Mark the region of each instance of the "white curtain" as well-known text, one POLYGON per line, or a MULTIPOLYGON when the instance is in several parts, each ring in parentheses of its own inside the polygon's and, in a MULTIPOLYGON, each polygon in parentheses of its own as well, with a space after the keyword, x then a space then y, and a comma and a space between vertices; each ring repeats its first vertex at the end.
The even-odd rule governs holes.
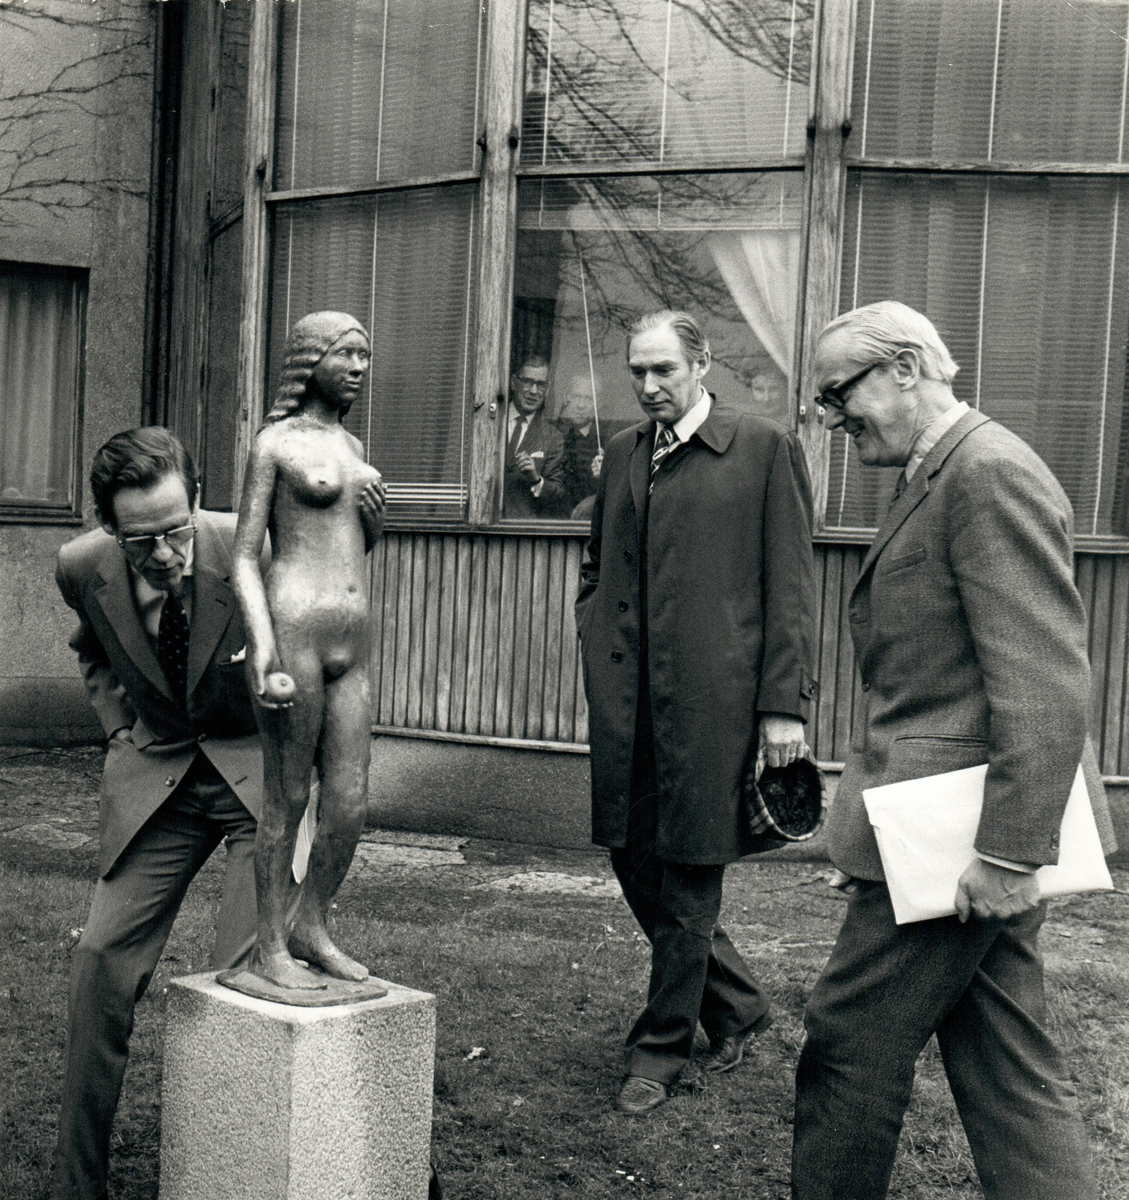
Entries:
POLYGON ((717 267, 750 329, 784 375, 791 380, 794 345, 794 332, 799 274, 800 237, 798 228, 769 228, 742 232, 711 233, 708 238, 709 249, 717 267))

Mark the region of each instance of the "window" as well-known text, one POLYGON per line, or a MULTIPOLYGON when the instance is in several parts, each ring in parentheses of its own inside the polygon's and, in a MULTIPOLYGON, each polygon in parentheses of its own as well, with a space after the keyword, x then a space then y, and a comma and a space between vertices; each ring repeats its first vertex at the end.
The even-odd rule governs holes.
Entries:
MULTIPOLYGON (((208 292, 213 318, 211 391, 264 386, 269 405, 288 325, 313 308, 345 308, 369 326, 375 351, 368 392, 347 419, 390 484, 390 524, 487 525, 536 519, 538 530, 574 534, 592 500, 595 460, 611 435, 640 417, 623 360, 625 328, 642 310, 683 306, 701 316, 716 352, 709 386, 727 401, 798 426, 811 466, 821 533, 833 540, 866 540, 882 514, 892 479, 859 466, 843 434, 829 435, 810 408, 812 351, 820 328, 839 311, 882 298, 899 298, 931 316, 960 364, 955 393, 1024 436, 1056 472, 1075 507, 1079 535, 1129 538, 1129 419, 1125 419, 1129 335, 1129 214, 1123 212, 1129 57, 1129 0, 858 0, 854 4, 792 0, 297 0, 283 5, 245 4, 252 30, 270 27, 269 72, 251 58, 250 106, 269 133, 249 157, 269 161, 269 177, 223 216, 236 175, 217 165, 208 292), (507 471, 528 431, 510 420, 512 381, 533 358, 540 381, 541 465, 555 455, 560 487, 543 499, 507 471), (231 295, 248 250, 253 212, 263 213, 262 305, 243 303, 242 319, 256 341, 254 374, 237 375, 254 356, 236 350, 231 295)), ((240 411, 237 446, 259 418, 233 399, 218 408, 240 411)), ((222 422, 208 438, 221 454, 228 438, 222 422)))
POLYGON ((527 30, 511 362, 514 373, 534 354, 550 365, 543 415, 558 429, 564 494, 558 506, 529 511, 515 467, 515 453, 507 445, 503 516, 587 517, 595 489, 594 462, 610 435, 642 419, 624 362, 625 330, 639 314, 662 307, 692 309, 707 327, 714 355, 709 388, 735 405, 790 420, 799 279, 803 175, 812 25, 810 8, 796 3, 726 6, 658 0, 619 0, 613 5, 564 0, 531 0, 527 30))
POLYGON ((57 267, 0 263, 0 456, 0 517, 22 521, 76 519, 79 515, 80 480, 78 460, 87 271, 57 267))
MULTIPOLYGON (((1029 442, 1053 470, 1073 503, 1079 534, 1129 534, 1127 502, 1126 353, 1129 330, 1129 211, 1123 169, 1129 48, 1126 4, 1031 0, 861 0, 859 7, 840 300, 842 310, 883 298, 897 298, 930 315, 961 368, 953 385, 958 398, 1000 420, 1029 442)), ((844 433, 833 437, 825 518, 828 526, 875 526, 897 472, 861 471, 844 433)))
POLYGON ((350 312, 370 331, 374 353, 366 391, 345 420, 389 485, 389 518, 464 517, 467 496, 468 422, 472 367, 479 150, 476 144, 482 63, 482 6, 472 0, 300 0, 281 9, 274 190, 267 197, 273 212, 268 391, 276 384, 288 329, 304 314, 324 308, 350 312))

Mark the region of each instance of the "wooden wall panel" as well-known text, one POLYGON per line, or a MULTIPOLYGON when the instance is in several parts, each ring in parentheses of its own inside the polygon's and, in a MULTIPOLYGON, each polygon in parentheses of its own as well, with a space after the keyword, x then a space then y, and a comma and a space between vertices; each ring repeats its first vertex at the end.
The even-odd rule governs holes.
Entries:
MULTIPOLYGON (((382 726, 575 745, 587 742, 587 709, 573 615, 583 549, 581 538, 395 532, 385 537, 373 555, 373 720, 382 726)), ((1129 775, 1129 556, 1082 553, 1077 560, 1078 585, 1090 617, 1090 652, 1094 676, 1091 723, 1105 775, 1129 775)), ((812 749, 822 762, 843 762, 849 751, 851 723, 861 698, 849 635, 847 608, 865 548, 848 544, 817 547, 818 619, 817 675, 821 687, 811 723, 812 749)))

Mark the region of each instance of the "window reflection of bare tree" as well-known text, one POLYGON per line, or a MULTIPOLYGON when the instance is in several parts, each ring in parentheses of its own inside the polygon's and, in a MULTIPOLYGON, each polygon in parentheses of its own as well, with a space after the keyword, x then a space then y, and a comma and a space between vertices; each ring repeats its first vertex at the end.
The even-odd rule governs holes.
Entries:
MULTIPOLYGON (((814 0, 669 0, 533 0, 527 39, 527 85, 523 132, 523 162, 545 164, 574 162, 587 172, 606 161, 616 175, 545 180, 525 186, 540 188, 539 206, 556 211, 555 229, 572 228, 572 238, 559 240, 555 252, 562 260, 569 251, 585 277, 588 336, 597 341, 622 332, 643 308, 689 307, 707 319, 743 326, 733 295, 716 270, 706 239, 717 226, 739 227, 752 213, 763 212, 774 182, 771 174, 668 175, 672 160, 665 156, 664 104, 655 103, 663 88, 689 102, 714 53, 744 61, 764 72, 803 88, 809 81, 814 0), (677 71, 656 40, 671 15, 697 31, 698 61, 680 39, 677 71), (637 163, 640 170, 663 163, 662 175, 623 175, 623 166, 637 163), (665 210, 679 215, 672 230, 659 216, 665 210)), ((732 371, 746 387, 775 368, 757 346, 718 343, 718 362, 732 371)), ((550 255, 554 249, 532 237, 526 249, 550 255)), ((557 310, 558 328, 572 326, 576 319, 557 310)), ((781 210, 785 209, 783 185, 779 187, 781 210)))

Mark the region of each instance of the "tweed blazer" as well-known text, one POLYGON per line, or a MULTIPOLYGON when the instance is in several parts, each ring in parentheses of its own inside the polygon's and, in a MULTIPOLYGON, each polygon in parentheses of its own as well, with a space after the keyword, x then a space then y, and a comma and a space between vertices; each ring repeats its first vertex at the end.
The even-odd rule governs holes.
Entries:
POLYGON ((742 815, 742 780, 756 741, 759 714, 785 713, 806 721, 815 688, 812 667, 816 598, 811 540, 811 496, 805 458, 795 435, 770 419, 731 408, 715 400, 703 425, 660 468, 647 498, 654 425, 649 420, 620 433, 607 444, 576 608, 589 710, 594 842, 622 847, 626 836, 638 697, 644 679, 649 693, 659 791, 657 852, 664 860, 695 864, 726 864, 753 850, 742 815))
POLYGON ((262 755, 242 655, 246 640, 230 577, 236 515, 198 511, 194 555, 193 607, 190 633, 186 706, 176 702, 136 610, 128 564, 115 539, 98 528, 61 547, 55 576, 64 600, 78 614, 79 624, 70 642, 78 657, 91 702, 107 735, 127 725, 130 737, 110 740, 100 795, 100 874, 107 874, 133 836, 174 789, 200 752, 204 753, 256 818, 262 806, 262 755))
POLYGON ((977 412, 966 413, 932 448, 884 520, 862 566, 849 603, 849 620, 861 682, 861 705, 855 712, 851 749, 829 818, 830 851, 835 865, 855 878, 883 879, 877 845, 863 805, 862 789, 988 762, 985 799, 975 847, 984 854, 1035 864, 1056 863, 1062 815, 1078 765, 1083 764, 1095 816, 1107 853, 1114 845, 1105 794, 1087 729, 1090 689, 1086 616, 1073 576, 1073 515, 1069 501, 1047 466, 1018 436, 977 412))

